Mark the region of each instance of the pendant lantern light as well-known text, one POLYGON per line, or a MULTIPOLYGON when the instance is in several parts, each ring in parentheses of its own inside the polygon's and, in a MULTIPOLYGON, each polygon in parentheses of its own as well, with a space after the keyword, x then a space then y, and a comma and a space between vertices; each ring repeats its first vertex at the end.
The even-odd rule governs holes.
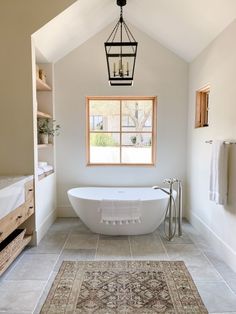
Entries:
POLYGON ((120 8, 120 16, 119 20, 115 26, 106 42, 104 43, 105 47, 106 57, 108 70, 108 74, 109 82, 111 86, 129 86, 133 85, 134 73, 137 52, 137 48, 138 44, 135 39, 128 27, 123 18, 123 8, 126 4, 126 0, 117 0, 117 4, 120 8))

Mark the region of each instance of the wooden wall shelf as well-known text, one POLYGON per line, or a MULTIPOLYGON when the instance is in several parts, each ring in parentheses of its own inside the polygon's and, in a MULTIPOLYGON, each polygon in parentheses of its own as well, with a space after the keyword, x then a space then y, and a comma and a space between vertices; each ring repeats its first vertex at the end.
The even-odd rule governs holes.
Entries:
POLYGON ((49 114, 39 111, 37 111, 37 117, 39 118, 52 119, 52 116, 49 114))
POLYGON ((50 91, 52 90, 50 86, 46 83, 41 80, 42 79, 36 78, 36 85, 37 91, 50 91))
POLYGON ((38 144, 38 149, 50 147, 54 144, 48 143, 50 144, 38 144))

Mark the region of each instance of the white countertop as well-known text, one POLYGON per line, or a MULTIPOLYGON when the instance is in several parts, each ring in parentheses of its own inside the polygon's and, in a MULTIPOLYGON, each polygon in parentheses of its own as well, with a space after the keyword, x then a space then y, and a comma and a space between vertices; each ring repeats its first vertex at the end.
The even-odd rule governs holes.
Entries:
POLYGON ((31 176, 0 176, 0 190, 5 188, 13 184, 18 183, 21 181, 24 181, 24 183, 29 182, 27 181, 33 180, 33 175, 29 175, 31 176))
POLYGON ((0 219, 1 219, 20 206, 25 203, 25 183, 33 179, 33 176, 0 176, 0 219))

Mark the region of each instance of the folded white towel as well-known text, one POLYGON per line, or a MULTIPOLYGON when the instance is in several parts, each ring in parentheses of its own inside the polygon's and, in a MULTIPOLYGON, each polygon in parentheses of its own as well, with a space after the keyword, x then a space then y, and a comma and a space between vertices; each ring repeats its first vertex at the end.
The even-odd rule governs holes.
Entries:
POLYGON ((210 200, 222 205, 226 204, 227 202, 228 186, 228 145, 224 145, 224 141, 216 140, 218 141, 213 142, 212 147, 211 165, 210 174, 210 183, 209 196, 210 200))
POLYGON ((40 175, 44 173, 44 170, 42 168, 38 167, 37 172, 38 175, 40 175))
POLYGON ((38 167, 44 171, 42 172, 48 172, 52 170, 53 170, 53 166, 49 165, 45 166, 38 167))
POLYGON ((48 163, 46 162, 39 161, 38 163, 38 167, 43 167, 48 165, 48 163))
POLYGON ((135 201, 112 200, 105 200, 105 199, 100 202, 99 210, 101 214, 101 223, 117 225, 126 224, 137 223, 141 223, 140 202, 139 200, 135 201))

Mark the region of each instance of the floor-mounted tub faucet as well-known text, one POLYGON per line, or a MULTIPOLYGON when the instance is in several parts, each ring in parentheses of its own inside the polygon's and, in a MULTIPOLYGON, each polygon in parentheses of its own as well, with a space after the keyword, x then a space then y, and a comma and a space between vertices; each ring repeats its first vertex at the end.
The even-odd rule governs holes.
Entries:
POLYGON ((181 180, 179 180, 175 178, 168 178, 170 179, 166 179, 162 182, 169 185, 169 190, 164 189, 164 188, 157 186, 153 186, 152 188, 154 189, 158 189, 169 195, 169 200, 167 206, 165 217, 165 224, 167 220, 168 222, 168 232, 166 232, 166 228, 164 228, 166 237, 169 241, 175 236, 177 231, 178 236, 182 236, 182 185, 181 180), (173 187, 176 182, 177 184, 177 198, 178 206, 176 210, 176 204, 175 199, 173 195, 173 187), (175 219, 174 222, 174 228, 173 225, 173 218, 175 219))

